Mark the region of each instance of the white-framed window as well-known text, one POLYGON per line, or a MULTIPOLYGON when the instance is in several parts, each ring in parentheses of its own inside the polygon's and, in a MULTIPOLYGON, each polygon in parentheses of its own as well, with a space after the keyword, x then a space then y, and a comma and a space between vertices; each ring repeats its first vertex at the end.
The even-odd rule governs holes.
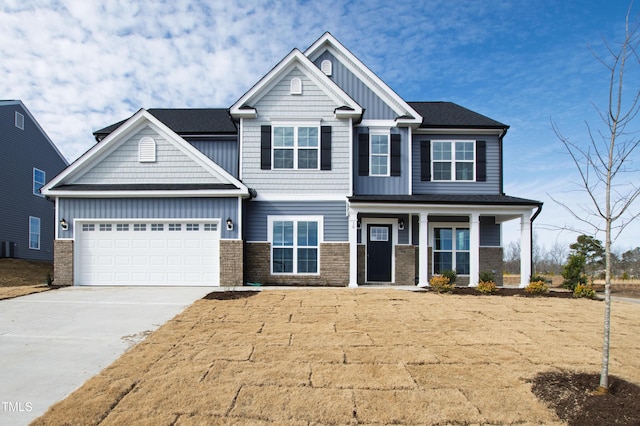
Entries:
POLYGON ((370 155, 370 176, 390 176, 390 136, 388 131, 384 132, 372 131, 370 135, 370 147, 369 151, 370 155))
POLYGON ((134 232, 146 231, 146 224, 142 223, 135 223, 133 227, 134 232))
POLYGON ((436 225, 433 229, 433 274, 439 274, 448 270, 454 270, 460 275, 468 275, 470 272, 470 231, 468 227, 462 226, 458 227, 454 226, 449 227, 447 226, 440 227, 436 225))
POLYGON ((186 226, 186 230, 189 231, 199 231, 199 224, 195 223, 187 223, 186 226))
POLYGON ((41 227, 40 218, 29 216, 29 249, 38 250, 40 249, 40 237, 41 227))
POLYGON ((169 223, 168 226, 168 230, 171 231, 181 231, 182 227, 183 226, 179 223, 169 223))
POLYGON ((142 137, 139 142, 139 149, 138 153, 139 157, 139 162, 156 162, 156 143, 154 139, 150 137, 142 137))
POLYGON ((370 241, 379 242, 384 242, 389 240, 389 234, 388 236, 389 226, 370 226, 370 235, 369 237, 370 241))
POLYGON ((204 226, 204 231, 209 231, 207 232, 213 231, 217 231, 217 224, 213 223, 205 223, 204 226))
POLYGON ((45 196, 40 192, 41 188, 45 185, 46 181, 46 173, 40 169, 33 167, 33 194, 43 198, 45 196))
POLYGON ((321 216, 297 216, 292 217, 280 216, 268 216, 268 223, 269 228, 268 232, 271 245, 271 270, 273 274, 318 274, 320 270, 320 256, 319 249, 322 238, 323 220, 321 216))
POLYGON ((82 224, 82 231, 85 232, 90 232, 95 231, 95 224, 89 223, 86 223, 82 224))
POLYGON ((163 231, 164 229, 164 224, 160 223, 152 223, 151 226, 151 231, 163 231))
POLYGON ((101 223, 103 224, 99 224, 99 231, 106 232, 108 232, 112 231, 112 224, 107 224, 101 223))
POLYGON ((273 169, 308 169, 317 170, 319 167, 319 125, 300 125, 275 125, 272 127, 273 153, 273 169))
POLYGON ((129 231, 129 224, 125 224, 119 223, 116 226, 116 231, 122 232, 127 231, 129 231))
POLYGON ((16 111, 15 112, 15 118, 14 122, 15 126, 16 127, 22 130, 24 130, 24 115, 16 111))
POLYGON ((432 151, 431 155, 432 161, 432 175, 434 181, 475 181, 475 141, 432 141, 432 151))

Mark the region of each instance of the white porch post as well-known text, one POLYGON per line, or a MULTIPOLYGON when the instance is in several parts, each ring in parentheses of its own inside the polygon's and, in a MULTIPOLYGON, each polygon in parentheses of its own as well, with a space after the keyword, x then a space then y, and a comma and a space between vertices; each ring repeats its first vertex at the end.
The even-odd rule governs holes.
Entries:
POLYGON ((477 213, 472 213, 470 216, 470 255, 469 286, 474 287, 478 286, 479 274, 480 231, 479 214, 477 213))
POLYGON ((419 219, 419 260, 418 258, 419 266, 419 278, 418 287, 429 287, 428 276, 428 213, 424 212, 420 212, 419 219))
POLYGON ((520 287, 523 288, 528 285, 531 274, 531 262, 532 258, 531 247, 531 222, 528 214, 523 214, 521 217, 521 228, 520 251, 520 274, 521 278, 520 287))
POLYGON ((349 282, 348 286, 352 288, 358 287, 357 279, 358 265, 358 255, 357 250, 358 246, 357 241, 357 211, 349 208, 349 266, 350 270, 349 277, 349 282))

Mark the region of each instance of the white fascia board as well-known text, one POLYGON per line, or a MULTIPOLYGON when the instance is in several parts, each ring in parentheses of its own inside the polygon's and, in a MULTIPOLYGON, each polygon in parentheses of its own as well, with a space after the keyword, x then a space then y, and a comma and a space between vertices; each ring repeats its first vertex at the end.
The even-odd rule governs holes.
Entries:
POLYGON ((234 197, 249 198, 249 193, 240 189, 235 190, 152 190, 130 191, 119 191, 115 190, 107 191, 79 191, 57 190, 52 190, 48 195, 53 198, 160 198, 158 197, 167 198, 202 197, 234 197))
POLYGON ((430 214, 443 215, 454 215, 467 216, 471 213, 477 213, 487 215, 520 215, 530 213, 536 206, 516 206, 494 205, 475 205, 471 204, 465 205, 429 204, 411 203, 368 203, 350 202, 349 207, 360 213, 411 213, 415 214, 426 211, 430 214))
POLYGON ((299 194, 292 194, 264 193, 258 192, 257 196, 252 200, 259 201, 312 201, 347 201, 348 194, 313 194, 309 195, 299 194))
POLYGON ((488 128, 419 128, 414 130, 414 135, 422 135, 443 134, 450 135, 448 134, 477 135, 497 135, 499 136, 504 133, 503 129, 495 128, 496 129, 488 128))
POLYGON ((326 44, 326 49, 336 58, 342 57, 346 59, 343 64, 378 96, 385 101, 400 115, 410 114, 415 119, 403 119, 403 123, 415 125, 422 123, 422 116, 405 101, 353 54, 328 32, 327 32, 314 43, 304 53, 312 62, 324 51, 323 48, 326 44))
POLYGON ((247 109, 246 105, 257 102, 263 95, 267 93, 272 86, 278 83, 281 77, 292 69, 296 63, 307 72, 307 76, 319 86, 324 88, 325 93, 339 106, 345 105, 353 108, 353 114, 362 114, 362 108, 347 94, 329 78, 325 75, 305 56, 297 49, 293 49, 289 54, 235 103, 230 109, 230 113, 233 117, 256 118, 253 116, 249 117, 249 112, 255 112, 255 108, 247 109))

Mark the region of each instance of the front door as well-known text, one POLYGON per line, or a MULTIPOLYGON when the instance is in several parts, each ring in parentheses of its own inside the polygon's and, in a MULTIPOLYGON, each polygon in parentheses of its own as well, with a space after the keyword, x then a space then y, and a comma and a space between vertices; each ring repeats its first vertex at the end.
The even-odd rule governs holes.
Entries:
POLYGON ((367 225, 367 282, 391 282, 392 278, 392 225, 372 225, 367 225))

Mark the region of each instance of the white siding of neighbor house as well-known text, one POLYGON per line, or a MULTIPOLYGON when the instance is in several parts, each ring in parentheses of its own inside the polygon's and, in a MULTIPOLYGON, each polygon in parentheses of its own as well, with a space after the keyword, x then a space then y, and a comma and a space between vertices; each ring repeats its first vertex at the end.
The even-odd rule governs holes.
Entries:
POLYGON ((349 143, 349 120, 339 120, 334 118, 334 110, 339 106, 308 78, 297 66, 286 75, 264 96, 254 106, 258 112, 257 119, 243 119, 242 140, 242 179, 245 184, 261 193, 278 194, 302 194, 307 195, 315 193, 342 195, 349 195, 349 143), (272 125, 272 121, 285 122, 289 120, 307 120, 316 122, 321 126, 332 126, 332 149, 331 170, 261 170, 260 158, 261 150, 260 138, 262 125, 272 125), (290 80, 295 77, 302 79, 302 95, 290 95, 290 80))
POLYGON ((181 184, 216 183, 222 183, 219 179, 204 168, 162 136, 148 126, 131 136, 116 149, 85 173, 70 183, 77 184, 129 184, 144 183, 148 184, 167 183, 181 184), (138 144, 141 138, 147 136, 153 138, 156 143, 156 162, 141 163, 138 160, 138 144))

